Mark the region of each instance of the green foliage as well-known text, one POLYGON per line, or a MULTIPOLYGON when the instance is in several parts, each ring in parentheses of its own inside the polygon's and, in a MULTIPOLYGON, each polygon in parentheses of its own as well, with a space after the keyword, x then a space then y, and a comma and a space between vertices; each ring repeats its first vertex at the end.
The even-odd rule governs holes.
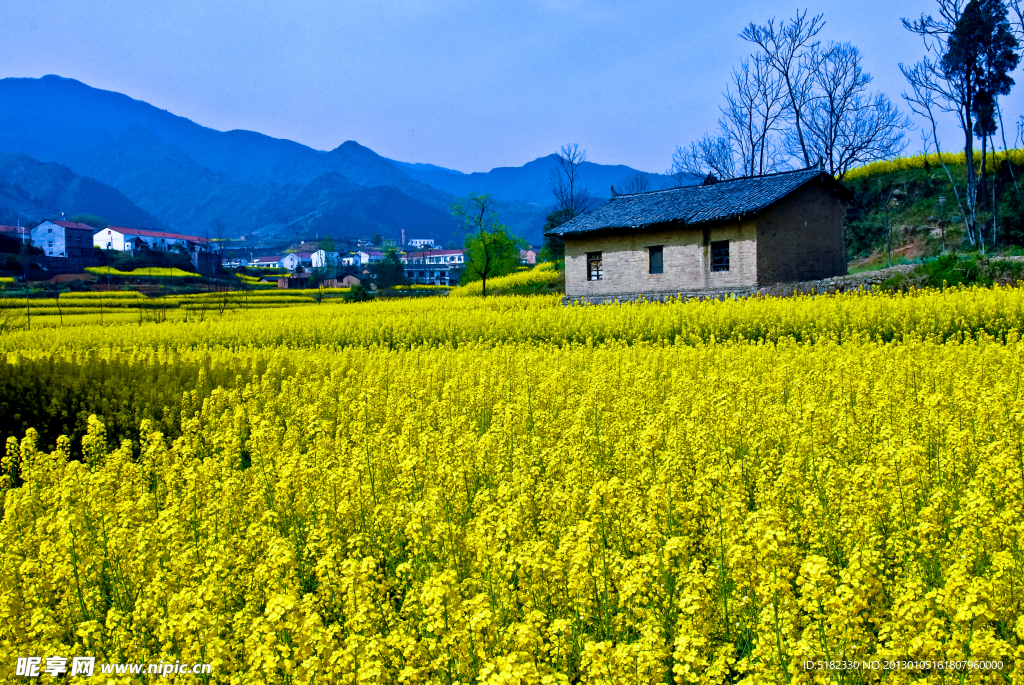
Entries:
POLYGON ((490 233, 467 236, 465 242, 466 265, 460 276, 460 280, 464 283, 500 277, 515 272, 519 266, 519 252, 524 243, 521 239, 510 235, 504 229, 490 233))
POLYGON ((461 199, 452 206, 452 214, 459 220, 466 235, 464 243, 465 265, 459 277, 462 284, 480 280, 482 284, 482 295, 487 296, 487 279, 514 273, 519 266, 519 251, 525 244, 522 239, 511 235, 507 227, 497 219, 497 203, 490 194, 472 194, 467 198, 461 199))
POLYGON ((187 254, 175 251, 143 250, 132 252, 127 252, 115 250, 105 250, 96 252, 103 255, 105 265, 121 271, 131 271, 142 268, 175 268, 184 271, 193 271, 193 266, 191 260, 187 254))
POLYGON ((548 232, 557 228, 572 218, 571 212, 567 209, 561 209, 548 214, 543 230, 544 235, 542 249, 539 256, 542 261, 555 263, 559 265, 564 265, 564 239, 559 236, 547 236, 548 232))
POLYGON ((388 249, 381 261, 375 263, 370 266, 371 278, 378 288, 387 290, 400 285, 407 285, 408 281, 405 275, 404 267, 397 253, 394 249, 388 249))
MULTIPOLYGON (((849 211, 845 224, 847 253, 850 260, 866 257, 876 251, 884 251, 886 240, 886 206, 889 202, 890 225, 893 231, 893 245, 914 241, 927 247, 926 254, 938 255, 941 251, 941 231, 945 230, 946 251, 952 251, 961 247, 964 228, 963 214, 957 202, 957 194, 943 169, 934 161, 927 168, 910 165, 886 167, 889 163, 870 165, 877 171, 868 175, 847 175, 844 182, 854 194, 855 200, 849 211)), ((1024 206, 1018 194, 1017 185, 1021 183, 1024 155, 1010 154, 1011 164, 1000 163, 989 177, 989 183, 995 183, 998 206, 996 247, 1012 244, 1024 244, 1024 206)), ((986 243, 991 248, 991 185, 988 194, 979 200, 978 225, 985 231, 986 243)), ((948 168, 959 188, 963 188, 966 171, 964 165, 950 165, 947 160, 948 168)), ((1000 153, 1001 162, 1006 158, 1000 153)))
POLYGON ((170 359, 135 358, 124 361, 104 359, 95 353, 86 365, 48 355, 37 358, 0 358, 0 432, 2 438, 23 436, 29 427, 39 431, 41 445, 52 448, 60 435, 70 436, 73 456, 81 457, 81 437, 85 434, 88 416, 93 413, 102 416, 113 445, 125 439, 138 443, 140 422, 145 419, 155 422, 156 428, 172 439, 180 435, 182 398, 195 390, 200 403, 216 386, 233 387, 237 370, 221 369, 205 364, 190 364, 170 359))
POLYGON ((997 283, 1011 284, 1021 280, 1024 275, 1024 262, 1001 259, 987 259, 977 254, 946 254, 933 259, 926 260, 916 267, 911 272, 893 277, 882 283, 882 287, 898 290, 906 290, 910 288, 936 288, 960 286, 991 286, 997 283))
POLYGON ((1003 199, 999 206, 999 213, 1001 228, 1003 232, 1002 238, 1006 243, 1016 246, 1024 246, 1024 195, 1015 187, 1003 194, 1003 199))
POLYGON ((104 220, 97 216, 89 214, 80 213, 68 218, 68 221, 85 224, 97 229, 105 229, 109 224, 104 220))
POLYGON ((371 300, 372 297, 369 291, 361 285, 356 285, 351 288, 349 292, 343 295, 343 299, 348 302, 363 302, 371 300))

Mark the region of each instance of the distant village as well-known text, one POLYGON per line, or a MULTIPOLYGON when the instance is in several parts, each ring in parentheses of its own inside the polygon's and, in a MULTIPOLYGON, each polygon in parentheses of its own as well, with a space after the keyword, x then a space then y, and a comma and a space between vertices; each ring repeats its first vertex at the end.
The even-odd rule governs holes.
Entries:
MULTIPOLYGON (((48 219, 30 227, 0 225, 0 237, 32 250, 24 250, 37 277, 80 272, 89 267, 104 266, 103 251, 129 253, 141 263, 161 252, 188 258, 195 272, 205 276, 212 276, 224 271, 244 271, 256 275, 266 273, 266 281, 276 281, 281 288, 308 288, 314 275, 343 287, 361 284, 371 273, 372 264, 383 261, 389 250, 393 250, 403 267, 405 277, 411 284, 457 286, 467 260, 463 249, 444 249, 432 239, 420 238, 405 239, 404 230, 400 241, 380 238, 301 241, 274 254, 268 254, 244 238, 221 240, 172 232, 114 226, 99 228, 75 221, 48 219)), ((535 265, 540 247, 530 247, 519 252, 522 265, 535 265)))

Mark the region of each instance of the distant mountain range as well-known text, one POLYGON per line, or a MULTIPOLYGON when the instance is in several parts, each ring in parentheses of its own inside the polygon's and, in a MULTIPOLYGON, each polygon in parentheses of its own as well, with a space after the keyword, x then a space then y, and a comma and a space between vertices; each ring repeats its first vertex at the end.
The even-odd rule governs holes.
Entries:
MULTIPOLYGON (((79 176, 66 167, 55 163, 42 163, 26 155, 0 153, 0 225, 14 225, 20 221, 24 226, 44 217, 60 218, 63 210, 74 208, 88 208, 90 213, 104 217, 111 225, 146 226, 162 230, 169 230, 162 222, 136 206, 118 190, 90 178, 79 176)), ((79 211, 73 210, 68 217, 79 211)))
MULTIPOLYGON (((551 155, 517 167, 467 174, 428 164, 412 164, 387 159, 351 140, 328 152, 249 131, 219 132, 118 93, 94 89, 78 81, 47 75, 40 79, 0 79, 0 152, 9 154, 0 157, 0 221, 7 223, 21 219, 24 223, 63 212, 95 214, 112 223, 162 228, 203 235, 230 237, 246 234, 271 243, 328 234, 338 237, 366 237, 375 232, 396 239, 405 228, 407 237, 433 238, 442 242, 461 239, 449 207, 456 197, 488 191, 504 204, 502 219, 530 242, 540 242, 540 230, 553 202, 549 183, 556 159, 551 155)), ((608 198, 611 184, 621 184, 635 173, 630 167, 585 163, 581 169, 582 184, 597 198, 608 198)), ((668 186, 669 179, 659 174, 647 174, 652 188, 668 186)))

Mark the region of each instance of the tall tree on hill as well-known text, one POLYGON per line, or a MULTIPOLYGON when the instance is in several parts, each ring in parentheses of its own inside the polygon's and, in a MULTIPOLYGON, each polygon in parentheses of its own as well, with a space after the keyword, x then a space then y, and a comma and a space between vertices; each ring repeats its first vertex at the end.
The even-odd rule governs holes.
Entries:
POLYGON ((923 15, 917 20, 903 20, 904 27, 923 38, 927 55, 912 67, 900 66, 912 90, 903 95, 914 111, 927 119, 932 127, 937 151, 938 145, 936 114, 942 112, 954 114, 963 134, 966 171, 966 186, 962 205, 968 239, 971 245, 985 251, 984 235, 977 223, 978 200, 984 189, 988 141, 996 131, 997 98, 1008 94, 1015 81, 1008 75, 1019 63, 1018 44, 1008 21, 1006 4, 1001 0, 938 0, 938 16, 923 15), (974 162, 974 141, 976 137, 982 140, 981 178, 974 162))
POLYGON ((452 205, 452 215, 460 221, 466 233, 464 246, 465 252, 464 281, 469 282, 479 279, 482 281, 482 295, 487 296, 487 279, 507 274, 515 270, 519 263, 519 252, 523 241, 510 235, 507 226, 499 222, 497 214, 497 203, 490 194, 479 195, 472 193, 468 198, 460 200, 452 205))

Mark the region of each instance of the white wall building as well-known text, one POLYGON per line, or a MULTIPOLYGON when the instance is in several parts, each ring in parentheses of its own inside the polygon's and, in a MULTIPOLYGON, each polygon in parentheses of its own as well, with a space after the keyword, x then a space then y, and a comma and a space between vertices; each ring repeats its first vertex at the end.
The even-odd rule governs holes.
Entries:
POLYGON ((311 266, 314 268, 323 268, 330 264, 336 267, 342 264, 342 259, 339 252, 327 252, 321 249, 311 254, 311 266))
POLYGON ((465 262, 464 250, 428 250, 406 253, 400 257, 405 269, 406 275, 414 284, 456 285, 458 281, 458 274, 465 262))
POLYGON ((432 239, 411 239, 408 244, 414 247, 421 248, 433 249, 435 246, 435 241, 432 239))
POLYGON ((96 232, 92 237, 92 244, 102 249, 122 251, 132 251, 138 249, 144 243, 146 248, 155 251, 179 251, 187 253, 202 252, 218 252, 218 246, 208 239, 197 236, 143 229, 110 226, 96 232))
POLYGON ((263 268, 278 269, 282 267, 282 256, 264 256, 262 257, 256 257, 250 264, 251 267, 256 268, 263 268))
POLYGON ((383 252, 375 251, 361 251, 355 254, 359 256, 361 265, 364 265, 381 261, 385 256, 383 252))
POLYGON ((280 265, 290 271, 296 271, 303 267, 311 267, 312 253, 288 253, 280 259, 280 265))
POLYGON ((31 229, 31 244, 42 249, 47 256, 58 257, 72 257, 79 258, 88 257, 92 252, 94 228, 88 225, 74 222, 45 220, 31 229))

